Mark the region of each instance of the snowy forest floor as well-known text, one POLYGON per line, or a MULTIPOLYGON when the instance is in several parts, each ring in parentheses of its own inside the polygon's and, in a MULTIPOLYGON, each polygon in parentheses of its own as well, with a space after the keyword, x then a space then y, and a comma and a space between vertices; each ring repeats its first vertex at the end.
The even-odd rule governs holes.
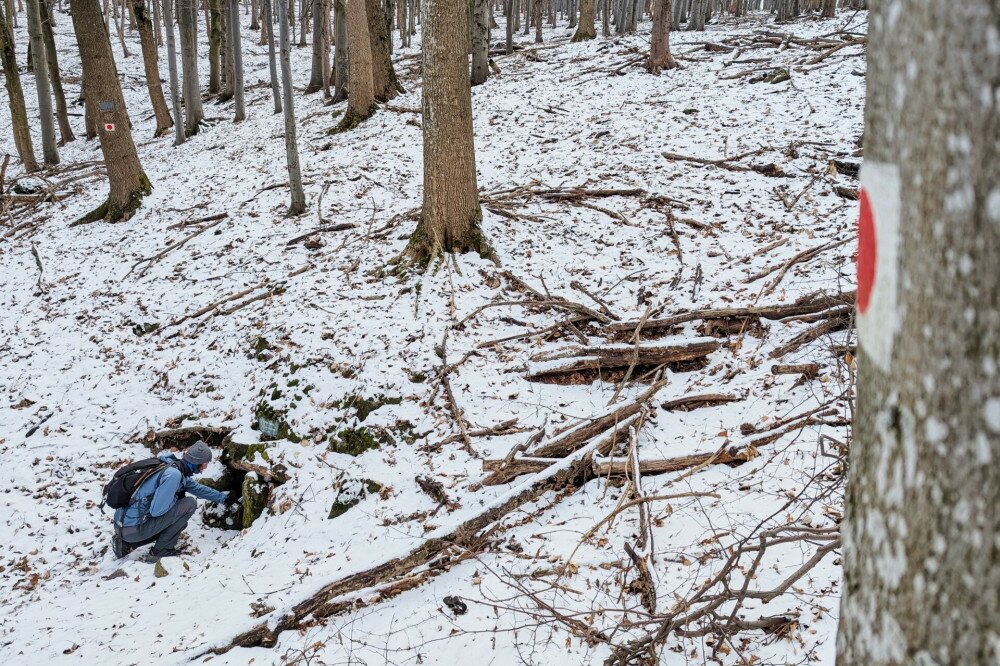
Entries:
MULTIPOLYGON (((416 48, 395 53, 406 93, 348 134, 327 135, 336 120, 320 95, 304 96, 310 49, 295 49, 296 109, 309 214, 288 220, 282 118, 272 115, 266 48, 244 34, 249 120, 234 126, 231 105, 206 104, 207 126, 180 148, 153 136, 137 35, 129 35, 131 58, 113 41, 140 156, 154 189, 129 223, 68 226, 106 196, 98 144, 79 139, 61 149, 62 165, 43 175, 69 196, 0 223, 0 388, 0 483, 4 509, 0 563, 0 663, 182 663, 281 613, 332 581, 409 552, 432 534, 467 519, 530 477, 484 486, 483 459, 500 459, 543 428, 545 443, 559 430, 628 404, 650 386, 649 368, 637 368, 617 398, 622 373, 541 383, 526 376, 560 364, 537 356, 581 346, 566 327, 542 332, 567 317, 566 308, 510 303, 538 299, 516 288, 521 279, 551 302, 561 297, 600 311, 593 294, 621 321, 655 320, 698 308, 790 304, 805 295, 850 293, 854 283, 854 176, 830 168, 832 159, 853 160, 863 128, 864 46, 849 46, 826 55, 781 37, 781 47, 706 51, 704 41, 751 40, 762 30, 808 38, 865 32, 865 13, 777 26, 756 15, 671 36, 682 68, 652 77, 641 68, 650 32, 571 45, 565 25, 546 33, 546 45, 495 58, 502 73, 473 90, 476 145, 486 231, 502 266, 467 254, 422 276, 381 271, 404 247, 421 200, 420 91, 416 48), (101 485, 119 464, 147 456, 146 433, 185 424, 232 427, 235 441, 254 442, 260 404, 282 416, 300 440, 274 442, 269 454, 291 472, 262 517, 245 531, 210 529, 197 514, 189 529, 190 557, 165 561, 165 578, 134 554, 122 564, 109 553, 111 518, 98 507, 101 485), (446 329, 450 385, 471 432, 517 419, 502 436, 473 436, 467 451, 437 374, 446 329), (382 443, 355 456, 329 449, 346 430, 382 443), (217 225, 158 259, 137 265, 211 222, 182 223, 223 213, 217 225), (791 79, 772 84, 734 73, 789 66, 791 79), (442 506, 414 481, 418 475, 441 483, 450 503, 442 506), (355 224, 290 246, 287 242, 320 225, 355 224), (757 154, 714 165, 665 157, 664 153, 714 160, 760 150, 757 154), (626 190, 618 196, 545 196, 581 190, 626 190), (242 291, 245 295, 203 315, 197 311, 242 291), (369 415, 356 409, 360 397, 378 400, 369 415), (332 520, 331 506, 361 500, 332 520), (540 334, 486 346, 490 341, 535 331, 540 334)), ((641 476, 642 493, 670 498, 623 506, 614 519, 587 533, 634 491, 621 475, 548 491, 507 515, 473 548, 458 548, 398 594, 355 591, 336 613, 280 634, 274 647, 235 648, 210 663, 441 664, 460 656, 489 664, 601 663, 617 647, 657 629, 658 616, 681 609, 744 543, 775 527, 797 537, 744 556, 726 574, 730 589, 770 590, 830 543, 842 511, 843 469, 838 446, 849 441, 852 326, 845 314, 687 322, 639 334, 643 345, 719 341, 705 361, 671 365, 636 438, 639 463, 729 450, 743 451, 743 462, 641 476), (652 602, 625 547, 638 544, 645 506, 652 602), (663 403, 696 393, 729 396, 683 412, 663 403), (774 374, 773 365, 819 364, 798 374, 774 374), (797 349, 780 348, 810 330, 797 349)), ((784 617, 785 621, 719 638, 704 617, 657 648, 659 663, 833 663, 840 577, 837 548, 772 599, 754 595, 718 606, 715 621, 784 617)), ((69 98, 77 99, 80 69, 68 15, 57 12, 57 40, 69 98)), ((633 342, 592 318, 577 327, 589 347, 633 342)), ((612 452, 620 465, 631 444, 624 427, 612 452)), ((31 117, 37 117, 31 75, 22 78, 31 117)), ((10 167, 6 184, 37 181, 10 167)), ((7 101, 2 100, 0 126, 11 126, 7 101)), ((4 133, 0 151, 14 154, 13 139, 4 133)), ((24 63, 24 25, 16 37, 24 63)))

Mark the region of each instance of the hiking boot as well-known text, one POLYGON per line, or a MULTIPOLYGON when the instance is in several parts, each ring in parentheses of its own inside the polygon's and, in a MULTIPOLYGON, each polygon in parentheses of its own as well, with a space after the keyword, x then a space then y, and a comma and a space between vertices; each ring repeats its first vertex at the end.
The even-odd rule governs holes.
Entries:
POLYGON ((117 533, 113 536, 112 543, 112 549, 116 559, 122 559, 128 556, 135 548, 134 546, 123 539, 117 533))
POLYGON ((185 554, 183 551, 175 548, 166 549, 161 551, 154 548, 148 552, 146 560, 151 563, 165 557, 179 557, 185 554))

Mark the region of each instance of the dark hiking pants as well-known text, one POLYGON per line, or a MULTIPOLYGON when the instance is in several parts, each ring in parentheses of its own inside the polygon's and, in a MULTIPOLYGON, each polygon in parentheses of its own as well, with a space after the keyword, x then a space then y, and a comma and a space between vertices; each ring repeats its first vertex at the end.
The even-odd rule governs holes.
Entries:
POLYGON ((175 548, 181 533, 196 510, 197 503, 194 497, 184 497, 176 502, 174 506, 163 515, 158 517, 150 517, 139 526, 121 528, 121 538, 135 547, 150 543, 154 543, 154 549, 160 551, 175 548))

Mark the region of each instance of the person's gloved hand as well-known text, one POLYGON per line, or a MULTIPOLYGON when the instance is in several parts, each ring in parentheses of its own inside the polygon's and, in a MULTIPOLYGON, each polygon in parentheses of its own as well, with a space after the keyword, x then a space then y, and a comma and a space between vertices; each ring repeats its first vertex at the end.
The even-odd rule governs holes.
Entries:
POLYGON ((227 495, 224 501, 225 505, 232 505, 237 504, 241 502, 241 498, 236 491, 230 491, 227 495))

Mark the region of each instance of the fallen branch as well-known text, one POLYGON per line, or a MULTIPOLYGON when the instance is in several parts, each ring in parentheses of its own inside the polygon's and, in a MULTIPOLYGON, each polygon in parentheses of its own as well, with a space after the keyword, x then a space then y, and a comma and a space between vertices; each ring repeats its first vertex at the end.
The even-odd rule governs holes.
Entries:
POLYGON ((721 347, 720 341, 712 339, 702 339, 697 341, 678 345, 623 345, 599 347, 584 347, 576 350, 572 357, 563 359, 559 362, 543 364, 528 373, 525 378, 530 381, 554 382, 576 381, 573 375, 591 376, 594 372, 599 373, 636 367, 660 366, 703 359, 721 347))

